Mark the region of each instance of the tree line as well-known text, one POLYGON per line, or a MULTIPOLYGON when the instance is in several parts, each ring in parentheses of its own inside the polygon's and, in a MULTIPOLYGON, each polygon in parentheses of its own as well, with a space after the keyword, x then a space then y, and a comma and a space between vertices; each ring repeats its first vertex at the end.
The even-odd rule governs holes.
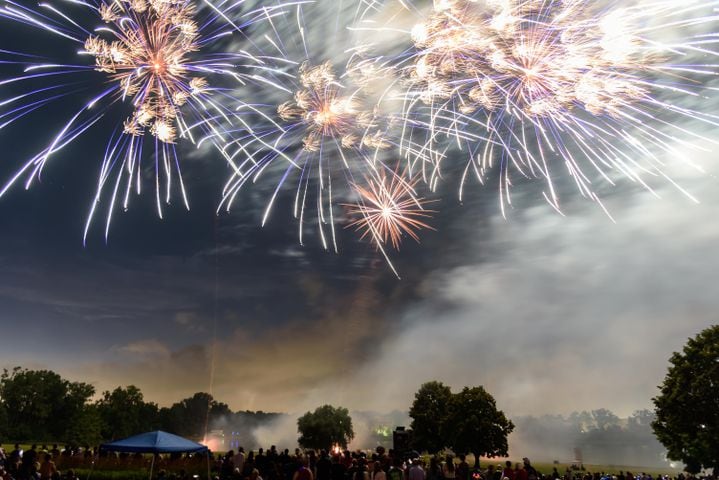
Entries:
POLYGON ((590 411, 574 412, 567 416, 559 415, 524 416, 512 418, 517 427, 512 439, 513 446, 531 458, 538 457, 568 461, 575 460, 593 464, 648 465, 656 465, 664 463, 666 450, 655 437, 651 424, 657 419, 655 413, 647 409, 637 410, 626 418, 620 418, 608 409, 597 409, 590 411))
POLYGON ((18 367, 11 370, 4 370, 0 378, 0 432, 3 441, 30 442, 58 442, 76 445, 94 445, 104 441, 119 439, 146 431, 159 429, 190 438, 199 439, 205 434, 207 426, 240 419, 244 424, 261 423, 279 414, 246 411, 234 412, 224 403, 217 401, 208 393, 198 392, 167 407, 159 407, 156 403, 146 401, 140 389, 132 385, 103 392, 99 399, 93 401, 96 391, 92 384, 71 381, 50 370, 31 370, 18 367))

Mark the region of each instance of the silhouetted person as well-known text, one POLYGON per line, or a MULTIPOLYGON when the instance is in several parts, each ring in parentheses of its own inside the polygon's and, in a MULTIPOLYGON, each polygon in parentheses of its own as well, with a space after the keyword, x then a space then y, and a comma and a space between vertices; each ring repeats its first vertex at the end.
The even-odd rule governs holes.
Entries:
POLYGON ((332 464, 329 458, 328 454, 325 450, 321 450, 319 458, 316 463, 315 469, 316 473, 316 480, 331 480, 332 464))
POLYGON ((386 474, 384 470, 383 471, 382 463, 379 461, 375 461, 373 465, 373 470, 371 474, 371 480, 386 480, 386 474))
POLYGON ((57 473, 57 469, 54 462, 52 460, 52 456, 49 454, 45 454, 44 458, 39 470, 41 480, 52 480, 52 477, 57 473))
POLYGON ((466 461, 466 456, 463 454, 459 454, 458 457, 460 461, 456 468, 456 478, 459 480, 469 480, 470 472, 469 464, 466 461))
POLYGON ((314 476, 311 471, 308 467, 307 461, 303 461, 301 465, 294 474, 292 480, 314 480, 314 476))

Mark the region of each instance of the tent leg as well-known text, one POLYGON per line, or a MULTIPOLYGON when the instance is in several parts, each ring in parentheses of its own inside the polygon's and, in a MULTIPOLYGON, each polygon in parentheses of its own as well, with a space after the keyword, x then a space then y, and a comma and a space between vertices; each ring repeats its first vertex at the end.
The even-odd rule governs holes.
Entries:
POLYGON ((152 476, 153 472, 155 458, 156 454, 153 453, 153 455, 151 463, 150 473, 149 480, 152 480, 152 476))

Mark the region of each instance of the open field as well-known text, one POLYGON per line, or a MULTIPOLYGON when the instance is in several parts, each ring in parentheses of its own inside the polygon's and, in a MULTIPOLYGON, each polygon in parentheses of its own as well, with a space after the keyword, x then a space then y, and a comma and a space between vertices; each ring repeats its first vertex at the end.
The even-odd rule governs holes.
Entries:
MULTIPOLYGON (((616 474, 622 471, 626 473, 628 471, 634 474, 645 472, 651 474, 654 478, 657 474, 675 476, 682 472, 681 468, 672 469, 667 466, 662 468, 643 466, 611 465, 604 465, 584 464, 586 472, 603 472, 612 474, 616 474)), ((571 464, 565 463, 554 464, 549 462, 532 462, 533 466, 539 471, 543 473, 551 473, 553 468, 556 467, 560 473, 564 473, 571 464)), ((521 462, 521 458, 512 462, 521 462)), ((489 460, 485 460, 484 465, 487 465, 489 460)))
MULTIPOLYGON (((664 467, 628 465, 600 464, 596 464, 584 463, 585 472, 602 472, 612 474, 617 474, 621 471, 635 474, 645 472, 643 473, 651 474, 654 478, 657 474, 675 476, 682 472, 682 468, 671 468, 668 464, 664 467)), ((564 462, 556 463, 544 461, 532 461, 532 465, 540 472, 544 474, 548 474, 552 472, 554 467, 562 474, 573 464, 564 462)), ((522 458, 509 457, 511 458, 480 458, 480 468, 485 469, 490 465, 500 466, 504 467, 505 461, 510 460, 513 464, 522 463, 522 458)), ((474 463, 474 457, 468 454, 467 461, 471 467, 474 463)))

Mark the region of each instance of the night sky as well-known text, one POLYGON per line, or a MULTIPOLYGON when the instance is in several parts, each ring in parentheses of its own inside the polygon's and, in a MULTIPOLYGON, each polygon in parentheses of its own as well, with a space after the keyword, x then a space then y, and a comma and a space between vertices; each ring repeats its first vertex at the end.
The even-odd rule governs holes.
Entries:
MULTIPOLYGON (((128 212, 117 212, 107 244, 99 221, 83 247, 82 232, 113 117, 107 119, 51 159, 40 182, 25 192, 20 184, 0 200, 0 367, 50 368, 74 380, 92 382, 99 392, 121 385, 137 384, 148 399, 166 406, 197 391, 210 391, 234 410, 301 412, 327 402, 361 410, 406 410, 421 382, 437 379, 454 387, 483 384, 509 415, 559 413, 606 407, 623 416, 650 406, 671 354, 698 331, 716 322, 719 303, 716 288, 719 194, 715 152, 689 153, 706 171, 701 173, 666 157, 671 176, 701 201, 697 205, 663 180, 652 183, 661 199, 627 182, 601 191, 616 224, 596 205, 579 197, 568 179, 557 178, 565 217, 541 201, 541 182, 516 181, 513 208, 502 218, 495 186, 469 181, 465 201, 457 201, 456 188, 464 161, 456 151, 439 192, 427 195, 439 212, 417 246, 408 238, 392 259, 402 279, 397 279, 374 248, 340 225, 340 253, 325 252, 312 228, 300 247, 290 206, 294 188, 282 195, 266 227, 258 226, 274 183, 245 191, 232 213, 214 214, 229 170, 214 150, 183 144, 183 169, 192 207, 188 213, 177 199, 158 220, 151 194, 134 199, 128 212)), ((45 145, 75 105, 70 99, 1 131, 0 179, 7 179, 28 156, 45 145)), ((32 51, 64 48, 2 21, 1 49, 21 42, 32 51)), ((684 126, 719 141, 717 129, 688 123, 684 126)), ((321 19, 308 19, 308 28, 324 29, 321 19)), ((2 65, 3 77, 18 70, 2 65)))

